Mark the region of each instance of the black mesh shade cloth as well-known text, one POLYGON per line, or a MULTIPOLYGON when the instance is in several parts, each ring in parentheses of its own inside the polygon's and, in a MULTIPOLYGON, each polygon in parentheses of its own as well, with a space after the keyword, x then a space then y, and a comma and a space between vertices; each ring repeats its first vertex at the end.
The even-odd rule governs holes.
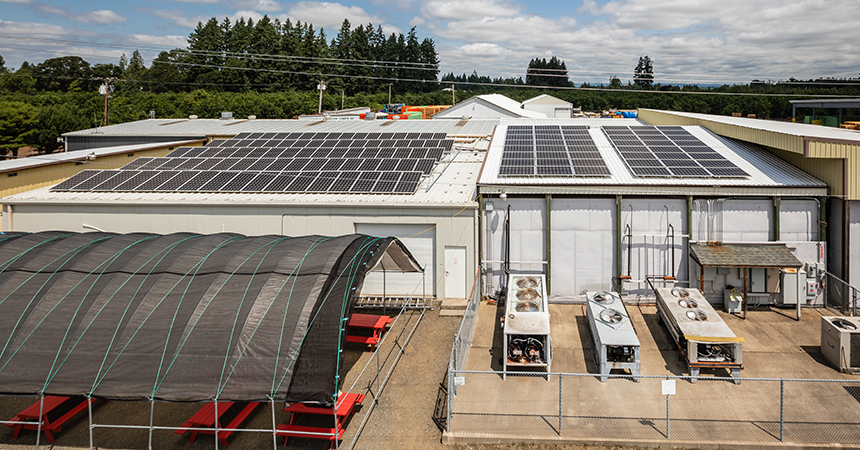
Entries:
POLYGON ((229 233, 214 234, 80 233, 54 231, 28 234, 3 234, 0 242, 0 392, 19 394, 89 395, 114 399, 154 399, 170 401, 203 401, 215 398, 232 401, 273 400, 330 402, 337 391, 345 326, 366 274, 379 266, 398 271, 421 271, 419 265, 398 239, 362 235, 285 237, 272 235, 253 237, 229 233))

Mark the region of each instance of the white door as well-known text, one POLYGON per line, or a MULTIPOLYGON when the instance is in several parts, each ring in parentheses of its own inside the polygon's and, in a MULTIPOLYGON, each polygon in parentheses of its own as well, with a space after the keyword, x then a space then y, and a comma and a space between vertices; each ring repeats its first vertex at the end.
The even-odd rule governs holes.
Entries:
POLYGON ((384 278, 381 272, 371 272, 366 278, 360 294, 365 295, 409 296, 421 296, 424 291, 426 281, 426 296, 435 295, 434 281, 435 253, 435 231, 432 224, 379 224, 355 223, 355 232, 372 236, 383 237, 391 236, 400 238, 410 253, 414 256, 426 273, 426 279, 419 273, 409 273, 387 272, 384 278))
POLYGON ((465 299, 467 294, 466 291, 466 266, 465 261, 466 251, 466 247, 449 247, 445 246, 445 298, 452 298, 465 299))

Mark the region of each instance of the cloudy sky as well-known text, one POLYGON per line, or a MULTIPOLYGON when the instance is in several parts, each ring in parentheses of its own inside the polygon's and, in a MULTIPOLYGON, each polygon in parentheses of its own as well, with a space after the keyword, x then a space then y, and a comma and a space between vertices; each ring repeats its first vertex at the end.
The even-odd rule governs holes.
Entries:
POLYGON ((263 15, 312 23, 325 29, 331 39, 345 17, 353 23, 381 25, 388 32, 405 32, 414 26, 420 38, 433 37, 440 55, 442 72, 471 73, 494 76, 522 76, 530 58, 556 56, 566 62, 572 82, 606 83, 612 75, 628 82, 640 56, 649 55, 654 62, 655 81, 666 84, 702 84, 747 83, 753 79, 771 80, 825 77, 857 77, 860 72, 860 43, 857 26, 860 16, 860 0, 561 0, 539 1, 459 0, 396 0, 279 2, 275 0, 145 0, 113 2, 90 0, 0 0, 0 52, 9 68, 17 68, 25 60, 34 64, 55 56, 79 55, 92 64, 118 61, 121 54, 140 49, 148 63, 161 50, 185 46, 187 36, 199 22, 211 18, 259 18, 263 15))

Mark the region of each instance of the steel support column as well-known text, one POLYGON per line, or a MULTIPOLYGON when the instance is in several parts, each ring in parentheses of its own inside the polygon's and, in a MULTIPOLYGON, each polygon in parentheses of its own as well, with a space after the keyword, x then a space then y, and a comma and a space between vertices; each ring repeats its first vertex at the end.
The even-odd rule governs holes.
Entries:
POLYGON ((780 217, 781 197, 775 196, 773 199, 773 204, 774 218, 773 222, 774 224, 773 237, 773 241, 780 241, 780 217))
POLYGON ((546 228, 545 232, 546 244, 546 272, 545 276, 546 288, 546 295, 551 295, 551 279, 552 257, 551 249, 552 239, 551 240, 552 232, 551 216, 552 206, 552 194, 546 194, 546 228))

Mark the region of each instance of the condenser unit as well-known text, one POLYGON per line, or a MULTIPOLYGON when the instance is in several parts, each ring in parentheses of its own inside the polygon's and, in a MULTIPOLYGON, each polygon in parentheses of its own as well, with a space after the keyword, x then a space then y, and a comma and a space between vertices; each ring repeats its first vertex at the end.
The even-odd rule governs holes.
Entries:
POLYGON ((821 323, 821 353, 828 361, 841 371, 855 374, 860 373, 860 317, 824 316, 821 323))
POLYGON ((508 278, 506 304, 504 322, 504 336, 503 379, 505 379, 509 366, 534 367, 546 367, 547 372, 550 372, 552 356, 549 315, 544 276, 540 275, 516 275, 511 274, 508 278))
POLYGON ((600 375, 600 381, 605 382, 612 369, 629 370, 635 381, 639 382, 640 368, 640 344, 633 325, 625 306, 617 292, 587 292, 586 314, 593 345, 593 354, 596 366, 600 375))

